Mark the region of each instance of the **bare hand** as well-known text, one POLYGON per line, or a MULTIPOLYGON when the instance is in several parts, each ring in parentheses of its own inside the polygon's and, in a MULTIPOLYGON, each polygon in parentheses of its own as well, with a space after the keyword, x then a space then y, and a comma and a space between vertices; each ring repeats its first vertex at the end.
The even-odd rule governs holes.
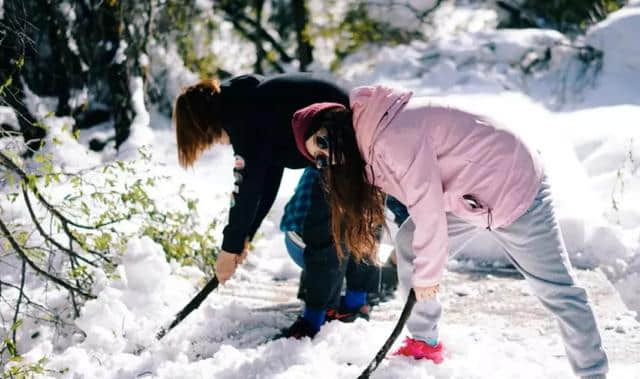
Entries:
POLYGON ((250 244, 248 240, 245 240, 244 248, 242 253, 240 255, 239 259, 238 264, 242 264, 246 258, 248 254, 250 248, 250 244))
POLYGON ((416 300, 419 301, 426 301, 434 299, 439 290, 439 284, 435 284, 437 285, 426 287, 415 287, 414 289, 416 296, 416 300))
POLYGON ((216 261, 216 265, 215 269, 217 280, 218 278, 219 283, 224 284, 234 273, 237 267, 242 261, 246 255, 246 253, 238 254, 230 253, 225 251, 221 251, 218 255, 216 261))

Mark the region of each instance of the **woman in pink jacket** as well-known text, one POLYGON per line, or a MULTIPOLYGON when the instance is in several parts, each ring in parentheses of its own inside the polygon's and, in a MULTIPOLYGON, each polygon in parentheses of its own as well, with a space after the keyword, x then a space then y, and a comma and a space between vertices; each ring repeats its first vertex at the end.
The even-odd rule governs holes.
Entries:
POLYGON ((335 103, 314 104, 295 113, 292 124, 298 148, 320 166, 326 166, 325 178, 330 194, 334 240, 344 240, 352 253, 362 257, 374 250, 376 231, 383 222, 383 192, 392 195, 408 207, 410 217, 401 227, 396 238, 400 281, 405 288, 414 288, 418 302, 406 325, 414 338, 407 338, 399 354, 442 362, 442 344, 438 340, 437 324, 441 314, 441 308, 437 295, 447 259, 458 251, 483 229, 490 230, 510 261, 523 274, 542 303, 558 319, 568 358, 575 373, 580 377, 605 378, 608 365, 594 316, 584 290, 576 284, 553 208, 549 186, 537 157, 515 134, 500 129, 488 119, 451 108, 428 105, 426 99, 412 98, 412 92, 378 86, 355 88, 350 95, 350 109, 335 103), (299 125, 311 125, 302 130, 299 125))

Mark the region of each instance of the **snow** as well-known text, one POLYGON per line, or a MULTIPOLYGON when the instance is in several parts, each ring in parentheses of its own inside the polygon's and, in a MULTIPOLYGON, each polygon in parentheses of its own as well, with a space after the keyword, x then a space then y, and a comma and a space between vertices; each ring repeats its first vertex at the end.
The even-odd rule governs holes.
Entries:
MULTIPOLYGON (((412 89, 417 96, 428 96, 430 100, 490 115, 518 133, 542 155, 554 191, 557 213, 572 263, 581 270, 576 273, 591 297, 611 363, 611 378, 635 379, 640 371, 640 217, 640 138, 637 124, 640 119, 639 46, 634 39, 640 27, 640 2, 635 1, 589 30, 584 40, 604 52, 602 70, 585 84, 577 75, 583 68, 566 36, 547 30, 492 30, 496 15, 473 6, 455 11, 447 5, 433 15, 446 32, 432 36, 429 41, 394 47, 365 48, 349 57, 336 74, 353 85, 381 82, 412 89), (547 65, 525 74, 520 64, 544 55, 548 49, 552 56, 547 65), (567 80, 564 89, 557 84, 563 77, 567 80)), ((314 340, 267 340, 294 320, 299 305, 295 298, 299 270, 287 256, 278 226, 284 205, 293 191, 301 172, 286 170, 277 200, 258 233, 251 255, 230 281, 212 293, 202 305, 159 343, 154 337, 209 279, 199 269, 167 261, 160 246, 147 237, 131 238, 118 261, 117 276, 96 272, 95 299, 86 302, 73 326, 60 335, 49 325, 28 318, 18 332, 18 345, 27 363, 48 356, 44 377, 79 378, 356 378, 388 336, 403 305, 400 298, 374 309, 372 321, 350 324, 328 323, 314 340)), ((498 248, 487 238, 480 238, 450 262, 442 297, 445 308, 441 336, 449 352, 442 366, 393 356, 385 360, 373 378, 458 378, 568 378, 572 375, 554 322, 507 266, 498 248)), ((38 97, 27 91, 26 105, 50 128, 43 153, 51 154, 58 168, 69 170, 98 166, 116 159, 134 160, 140 148, 148 147, 158 165, 145 168, 170 180, 152 196, 169 209, 178 206, 178 189, 184 183, 184 194, 199 199, 198 214, 201 223, 225 217, 233 184, 231 148, 218 145, 205 153, 192 170, 179 169, 171 121, 157 111, 144 106, 141 78, 130 82, 135 114, 130 137, 118 153, 109 145, 102 154, 88 151, 86 141, 106 130, 84 130, 77 141, 69 131, 72 120, 48 115, 56 100, 38 97)), ((167 72, 164 88, 173 95, 198 77, 182 66, 173 47, 152 46, 149 58, 152 75, 167 72)), ((56 289, 33 288, 33 298, 63 308, 67 293, 56 289)), ((27 213, 0 196, 3 217, 26 221, 27 213)), ((252 59, 245 45, 230 54, 242 66, 252 59)), ((0 107, 0 121, 17 126, 14 112, 0 107)), ((14 280, 15 268, 0 267, 3 280, 14 280)), ((65 196, 67 187, 63 185, 49 189, 54 198, 65 196)), ((0 304, 1 317, 9 320, 14 312, 5 304, 0 304)), ((324 4, 311 1, 312 12, 320 12, 324 4)), ((3 151, 12 141, 0 138, 3 151)), ((232 37, 225 24, 219 33, 232 37)), ((5 182, 0 182, 3 193, 10 190, 5 182)), ((328 14, 318 22, 332 23, 328 14)), ((200 0, 197 6, 205 8, 209 2, 200 0)), ((13 293, 3 287, 3 297, 13 293)), ((385 255, 391 246, 383 245, 385 255)))
POLYGON ((130 127, 130 136, 120 147, 118 151, 118 157, 121 159, 130 159, 136 157, 139 149, 150 144, 153 139, 153 133, 150 127, 150 117, 149 113, 146 109, 144 101, 144 85, 141 77, 135 77, 130 80, 130 88, 132 108, 135 115, 130 127))
POLYGON ((169 47, 162 46, 152 43, 150 48, 151 74, 151 78, 166 78, 160 83, 153 83, 153 85, 158 86, 161 93, 166 93, 169 98, 173 99, 179 94, 183 87, 198 81, 198 75, 188 70, 184 65, 177 51, 177 48, 173 45, 169 47))
MULTIPOLYGON (((63 2, 58 5, 58 9, 60 13, 64 16, 68 24, 72 24, 76 21, 77 17, 75 10, 68 2, 63 2)), ((67 28, 65 24, 65 36, 68 42, 68 46, 71 52, 72 52, 78 56, 80 56, 80 52, 76 41, 74 37, 71 32, 71 28, 67 28)), ((82 61, 83 69, 86 64, 82 61)))
POLYGON ((640 86, 640 45, 635 37, 637 35, 640 16, 640 7, 628 6, 617 12, 611 14, 607 19, 591 28, 588 33, 585 41, 604 52, 604 60, 602 76, 597 91, 593 90, 586 97, 585 101, 592 106, 599 105, 634 104, 640 104, 640 91, 637 90, 640 86))
POLYGON ((254 45, 248 43, 244 40, 233 30, 233 26, 231 22, 224 19, 218 15, 218 21, 219 27, 209 44, 201 44, 203 54, 211 52, 219 59, 219 64, 221 68, 231 71, 238 70, 241 72, 250 72, 257 55, 254 45))
POLYGON ((5 106, 0 106, 0 123, 9 125, 13 128, 16 129, 20 126, 18 126, 18 121, 14 111, 9 107, 5 106))
POLYGON ((117 50, 113 58, 113 63, 118 64, 122 64, 127 58, 126 54, 125 52, 128 46, 124 39, 121 39, 117 50))
MULTIPOLYGON (((14 111, 10 107, 0 106, 0 125, 4 124, 9 126, 12 130, 19 130, 19 125, 18 120, 14 111)), ((8 150, 16 152, 20 152, 22 145, 22 137, 8 137, 8 136, 0 139, 0 150, 4 151, 8 150)))

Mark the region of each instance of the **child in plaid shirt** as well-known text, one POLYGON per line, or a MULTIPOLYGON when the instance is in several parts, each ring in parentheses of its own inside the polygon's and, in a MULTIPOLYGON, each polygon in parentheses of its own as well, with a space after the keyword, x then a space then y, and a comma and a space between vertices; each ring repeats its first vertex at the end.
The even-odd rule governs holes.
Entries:
POLYGON ((303 268, 300 296, 305 302, 304 314, 290 327, 283 331, 283 337, 314 337, 325 321, 336 319, 345 322, 350 322, 358 318, 369 319, 369 307, 367 303, 367 293, 378 292, 380 283, 380 267, 365 261, 358 263, 350 256, 339 259, 331 234, 330 225, 330 213, 321 184, 319 171, 313 168, 306 168, 300 179, 294 194, 286 206, 280 227, 285 234, 285 242, 287 250, 295 262, 303 268), (346 295, 340 297, 344 277, 347 281, 346 295))

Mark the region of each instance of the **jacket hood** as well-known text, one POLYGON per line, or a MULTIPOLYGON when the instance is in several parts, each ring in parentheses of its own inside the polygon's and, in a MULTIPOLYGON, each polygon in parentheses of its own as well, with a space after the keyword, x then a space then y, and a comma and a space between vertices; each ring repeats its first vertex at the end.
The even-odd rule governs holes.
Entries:
POLYGON ((346 107, 340 103, 328 102, 323 102, 321 103, 315 103, 310 105, 295 112, 292 118, 292 128, 297 149, 298 149, 300 153, 313 163, 315 163, 315 160, 308 151, 306 147, 306 141, 305 137, 312 123, 315 116, 319 113, 327 109, 340 108, 344 109, 346 107))
POLYGON ((366 162, 370 165, 373 154, 373 147, 378 136, 390 123, 394 118, 405 106, 413 94, 412 91, 401 89, 395 89, 381 85, 374 86, 364 86, 354 88, 350 93, 350 104, 353 115, 353 124, 359 149, 366 162))

